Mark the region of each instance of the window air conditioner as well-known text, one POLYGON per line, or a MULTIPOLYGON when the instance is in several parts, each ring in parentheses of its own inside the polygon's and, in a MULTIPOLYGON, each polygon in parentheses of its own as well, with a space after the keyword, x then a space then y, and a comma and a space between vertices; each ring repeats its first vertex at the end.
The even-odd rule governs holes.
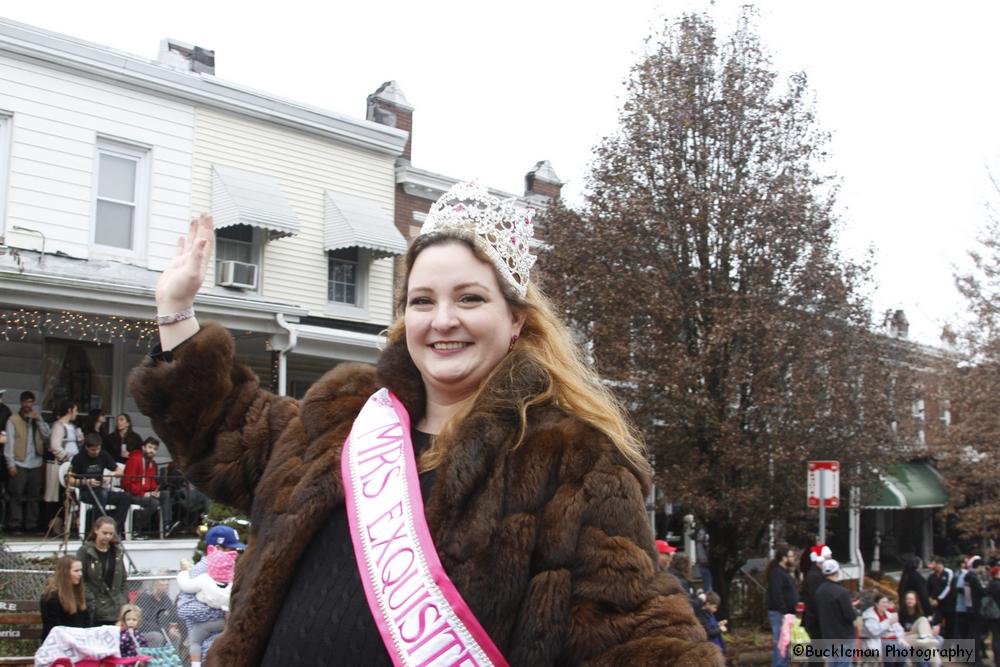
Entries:
POLYGON ((224 261, 219 263, 218 276, 218 285, 222 286, 249 289, 256 289, 257 285, 258 267, 256 264, 252 264, 235 261, 224 261))

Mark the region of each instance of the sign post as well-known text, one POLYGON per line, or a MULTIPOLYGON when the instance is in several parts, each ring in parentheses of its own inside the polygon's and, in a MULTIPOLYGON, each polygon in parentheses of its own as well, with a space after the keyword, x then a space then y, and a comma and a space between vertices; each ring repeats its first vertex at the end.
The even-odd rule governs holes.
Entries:
POLYGON ((826 520, 825 511, 827 507, 836 508, 840 506, 839 491, 839 474, 840 466, 838 461, 809 461, 807 469, 807 506, 819 508, 819 536, 822 543, 826 544, 826 520))

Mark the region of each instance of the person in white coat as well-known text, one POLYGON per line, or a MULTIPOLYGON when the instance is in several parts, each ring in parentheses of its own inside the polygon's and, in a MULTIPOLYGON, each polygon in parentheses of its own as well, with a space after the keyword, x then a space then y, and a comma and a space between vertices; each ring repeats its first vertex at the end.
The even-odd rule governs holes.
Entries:
MULTIPOLYGON (((860 633, 862 645, 862 649, 879 651, 881 655, 885 656, 887 645, 900 646, 899 639, 904 635, 898 620, 898 616, 892 609, 892 602, 886 594, 876 593, 873 599, 874 604, 862 613, 862 625, 860 633)), ((904 663, 893 660, 883 660, 882 664, 887 666, 892 665, 900 665, 904 663)))

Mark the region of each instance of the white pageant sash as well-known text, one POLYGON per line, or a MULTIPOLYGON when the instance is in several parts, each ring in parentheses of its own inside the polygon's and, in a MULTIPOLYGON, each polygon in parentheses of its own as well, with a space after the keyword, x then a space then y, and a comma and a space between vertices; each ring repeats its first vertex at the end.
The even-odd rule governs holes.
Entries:
POLYGON ((371 396, 358 416, 343 449, 341 467, 352 540, 367 601, 388 652, 397 667, 507 666, 507 663, 470 610, 440 564, 425 518, 416 463, 411 440, 409 415, 396 397, 384 387, 371 396))

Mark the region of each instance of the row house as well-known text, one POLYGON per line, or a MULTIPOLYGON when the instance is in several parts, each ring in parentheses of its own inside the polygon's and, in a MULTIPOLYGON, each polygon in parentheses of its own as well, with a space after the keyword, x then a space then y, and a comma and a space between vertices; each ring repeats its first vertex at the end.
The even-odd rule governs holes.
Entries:
MULTIPOLYGON (((69 397, 85 410, 131 413, 138 431, 148 433, 148 422, 138 413, 126 389, 126 377, 155 339, 153 288, 193 217, 204 211, 215 216, 217 247, 195 307, 200 318, 218 321, 235 334, 238 356, 274 391, 300 397, 311 383, 338 361, 375 361, 383 332, 393 319, 394 259, 402 254, 433 201, 459 179, 414 169, 410 164, 412 109, 395 83, 386 84, 370 96, 367 118, 355 118, 282 99, 216 78, 213 51, 174 40, 163 40, 156 60, 148 59, 0 18, 0 385, 13 408, 22 389, 34 390, 44 412, 69 397)), ((540 206, 558 196, 559 180, 544 161, 526 176, 525 205, 540 206)))
POLYGON ((950 406, 943 393, 941 372, 952 356, 946 345, 930 346, 910 340, 906 314, 900 309, 887 314, 880 334, 886 357, 893 360, 896 371, 887 390, 896 407, 896 413, 886 415, 886 421, 901 456, 893 462, 876 468, 873 482, 863 488, 841 486, 839 507, 828 514, 828 539, 836 557, 843 562, 845 574, 854 579, 869 572, 899 571, 910 556, 920 556, 926 563, 933 554, 949 555, 947 525, 934 517, 949 502, 945 479, 936 467, 935 452, 945 439, 952 417, 950 406))
MULTIPOLYGON (((395 166, 395 227, 409 240, 418 233, 432 204, 451 187, 459 182, 458 178, 419 168, 413 164, 411 150, 414 125, 414 109, 396 81, 388 81, 368 96, 366 118, 373 122, 405 130, 410 136, 395 166)), ((517 195, 490 188, 493 195, 506 199, 513 199, 525 208, 542 209, 560 198, 563 184, 548 160, 538 161, 524 176, 524 193, 517 195)))
MULTIPOLYGON (((205 210, 216 216, 217 248, 196 305, 200 317, 219 321, 236 334, 238 354, 280 392, 307 385, 336 360, 372 361, 378 353, 378 334, 392 318, 393 259, 405 250, 405 239, 394 227, 395 161, 408 139, 405 131, 272 97, 216 78, 212 51, 166 39, 154 61, 6 20, 0 22, 0 261, 0 383, 12 405, 23 388, 37 392, 42 409, 52 410, 61 399, 74 398, 82 407, 136 413, 125 386, 128 371, 141 360, 153 338, 153 287, 193 216, 205 210), (285 353, 295 342, 296 355, 285 353)), ((148 424, 133 414, 140 431, 148 424)))
POLYGON ((947 526, 942 522, 935 522, 935 514, 948 503, 948 493, 943 476, 936 468, 935 452, 947 437, 947 430, 952 422, 952 411, 942 386, 941 370, 954 360, 944 335, 939 346, 921 344, 909 339, 909 324, 904 311, 897 310, 887 314, 884 330, 886 345, 896 349, 896 356, 905 360, 906 389, 892 389, 908 393, 899 397, 900 413, 892 416, 890 426, 894 435, 905 447, 906 459, 879 471, 879 484, 862 492, 857 545, 861 554, 872 570, 898 569, 907 555, 919 555, 926 563, 935 553, 946 552, 947 526))

